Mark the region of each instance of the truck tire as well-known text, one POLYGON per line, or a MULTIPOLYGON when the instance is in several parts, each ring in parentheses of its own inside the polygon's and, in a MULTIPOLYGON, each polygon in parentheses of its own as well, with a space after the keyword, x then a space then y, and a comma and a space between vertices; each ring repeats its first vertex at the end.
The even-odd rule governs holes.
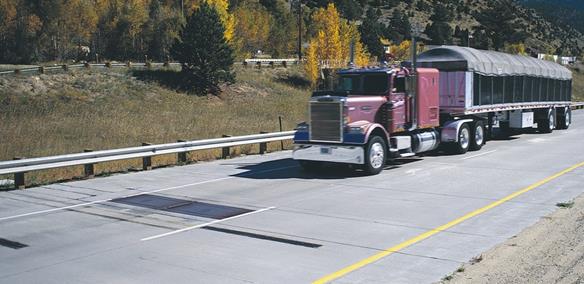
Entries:
POLYGON ((464 154, 469 150, 471 142, 471 132, 468 123, 464 123, 460 128, 457 135, 458 137, 458 141, 452 144, 451 147, 453 153, 456 154, 464 154))
POLYGON ((318 171, 321 167, 321 165, 322 163, 317 161, 299 160, 299 163, 302 169, 306 172, 314 172, 318 171))
POLYGON ((547 119, 542 119, 538 121, 538 129, 540 133, 551 133, 555 127, 555 120, 554 113, 553 111, 549 111, 547 117, 547 119))
POLYGON ((481 121, 477 121, 471 125, 473 125, 471 131, 470 144, 469 149, 472 151, 477 151, 481 149, 485 142, 485 130, 484 123, 481 121))
POLYGON ((563 114, 559 115, 558 118, 557 129, 568 129, 571 123, 571 111, 570 107, 568 107, 564 110, 563 114))
POLYGON ((380 173, 384 168, 387 157, 387 148, 385 140, 379 136, 373 136, 371 138, 366 146, 365 161, 363 169, 367 174, 371 175, 375 175, 380 173))

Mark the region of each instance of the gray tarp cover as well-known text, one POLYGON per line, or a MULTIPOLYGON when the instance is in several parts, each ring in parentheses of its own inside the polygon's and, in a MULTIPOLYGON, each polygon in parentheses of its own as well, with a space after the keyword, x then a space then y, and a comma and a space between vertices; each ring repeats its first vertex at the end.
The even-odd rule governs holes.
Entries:
POLYGON ((571 71, 562 65, 549 61, 541 60, 526 56, 506 54, 501 52, 480 50, 466 47, 452 46, 439 46, 418 55, 418 67, 431 67, 446 71, 470 71, 489 76, 531 76, 565 80, 569 80, 573 77, 571 71))

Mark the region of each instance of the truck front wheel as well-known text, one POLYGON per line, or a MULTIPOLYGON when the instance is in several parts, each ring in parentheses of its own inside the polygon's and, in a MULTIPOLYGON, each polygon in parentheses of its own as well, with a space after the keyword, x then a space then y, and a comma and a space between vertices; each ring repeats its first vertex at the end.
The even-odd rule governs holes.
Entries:
POLYGON ((379 174, 384 168, 387 156, 387 149, 386 144, 384 139, 378 136, 373 136, 369 141, 366 147, 365 160, 364 170, 367 174, 374 175, 379 174))

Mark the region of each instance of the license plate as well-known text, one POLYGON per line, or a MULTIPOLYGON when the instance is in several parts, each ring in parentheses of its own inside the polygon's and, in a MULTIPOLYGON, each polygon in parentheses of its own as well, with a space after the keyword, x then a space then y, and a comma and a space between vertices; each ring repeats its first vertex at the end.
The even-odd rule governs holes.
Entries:
POLYGON ((332 154, 332 148, 328 147, 321 147, 320 150, 321 154, 325 154, 328 155, 332 154))

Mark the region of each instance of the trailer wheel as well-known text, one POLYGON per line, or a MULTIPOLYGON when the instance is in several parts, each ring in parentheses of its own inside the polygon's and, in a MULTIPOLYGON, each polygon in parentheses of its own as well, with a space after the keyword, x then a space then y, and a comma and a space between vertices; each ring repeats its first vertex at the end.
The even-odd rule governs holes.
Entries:
POLYGON ((547 119, 543 119, 538 121, 538 129, 540 133, 551 133, 555 127, 556 123, 553 111, 548 111, 547 119))
POLYGON ((452 144, 452 152, 456 154, 464 154, 469 150, 471 142, 471 132, 469 127, 467 123, 464 123, 460 128, 457 135, 458 137, 458 141, 452 144))
POLYGON ((323 163, 317 161, 299 160, 299 163, 302 169, 306 172, 313 172, 317 171, 321 168, 321 164, 323 163))
POLYGON ((568 129, 571 123, 571 111, 570 107, 568 107, 564 110, 563 114, 558 116, 558 120, 557 129, 568 129))
POLYGON ((375 175, 380 173, 384 168, 387 156, 387 149, 386 144, 384 139, 379 136, 373 136, 369 141, 366 148, 365 159, 365 164, 363 169, 367 174, 371 175, 375 175))
POLYGON ((473 151, 477 151, 481 149, 485 142, 485 130, 484 123, 481 121, 476 121, 473 125, 473 127, 471 131, 470 144, 469 149, 473 151))

